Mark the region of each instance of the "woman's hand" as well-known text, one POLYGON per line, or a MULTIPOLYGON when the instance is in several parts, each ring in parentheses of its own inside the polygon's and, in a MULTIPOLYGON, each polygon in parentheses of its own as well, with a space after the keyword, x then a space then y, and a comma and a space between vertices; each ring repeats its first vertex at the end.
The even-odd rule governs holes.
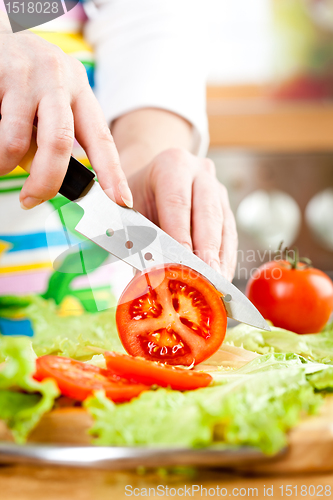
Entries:
POLYGON ((129 184, 134 196, 134 208, 150 219, 179 242, 193 251, 207 263, 220 272, 228 279, 232 280, 236 265, 238 239, 234 217, 230 207, 226 188, 217 179, 215 173, 215 166, 211 160, 199 158, 182 149, 169 149, 157 155, 149 165, 133 174, 129 179, 129 184))
POLYGON ((29 149, 34 121, 37 122, 37 141, 38 149, 31 166, 30 175, 23 186, 20 197, 23 208, 29 209, 56 195, 64 179, 73 145, 74 135, 85 150, 103 188, 111 198, 119 204, 131 206, 132 198, 125 176, 121 168, 117 151, 107 123, 89 85, 85 69, 82 64, 52 44, 29 32, 11 33, 5 14, 0 13, 0 97, 2 118, 0 124, 0 176, 9 173, 18 165, 29 149))

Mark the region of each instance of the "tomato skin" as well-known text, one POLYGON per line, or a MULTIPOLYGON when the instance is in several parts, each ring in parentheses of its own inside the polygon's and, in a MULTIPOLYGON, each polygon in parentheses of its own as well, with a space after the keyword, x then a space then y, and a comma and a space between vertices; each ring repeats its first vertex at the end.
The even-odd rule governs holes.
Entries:
POLYGON ((36 380, 41 381, 47 378, 51 378, 55 380, 62 394, 63 395, 79 401, 83 401, 95 391, 100 390, 104 390, 107 397, 115 402, 123 402, 128 401, 137 396, 142 392, 151 388, 142 384, 131 383, 117 376, 111 371, 65 357, 49 355, 45 355, 36 359, 36 372, 34 376, 36 380))
POLYGON ((173 264, 158 266, 145 272, 136 275, 126 288, 119 300, 116 313, 116 320, 119 337, 125 349, 130 355, 174 365, 185 365, 198 364, 211 356, 221 345, 225 336, 227 324, 227 317, 221 294, 208 280, 195 271, 185 266, 173 264), (144 302, 143 306, 139 304, 140 300, 144 302), (179 309, 174 305, 177 301, 179 309))
POLYGON ((247 283, 246 295, 266 319, 271 321, 274 326, 283 328, 301 334, 320 332, 329 319, 333 309, 333 284, 330 278, 321 271, 299 263, 297 269, 293 269, 289 262, 283 260, 269 262, 259 267, 247 283))
POLYGON ((108 369, 120 376, 138 382, 149 385, 155 384, 164 387, 170 387, 175 390, 186 391, 208 386, 213 379, 208 373, 188 370, 171 366, 165 365, 161 363, 149 361, 141 358, 136 358, 126 355, 113 352, 106 352, 104 355, 108 369))

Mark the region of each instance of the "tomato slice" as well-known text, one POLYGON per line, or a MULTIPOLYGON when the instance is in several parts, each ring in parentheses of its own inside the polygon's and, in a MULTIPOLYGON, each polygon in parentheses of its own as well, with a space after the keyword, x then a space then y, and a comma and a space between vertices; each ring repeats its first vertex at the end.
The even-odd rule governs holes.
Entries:
POLYGON ((227 322, 227 317, 221 294, 210 282, 197 272, 185 266, 172 264, 151 269, 134 277, 124 291, 117 306, 116 319, 119 336, 126 351, 131 355, 175 365, 186 365, 197 364, 208 358, 221 346, 226 332, 227 322))
POLYGON ((113 352, 106 352, 104 355, 108 369, 120 376, 138 382, 149 385, 155 384, 164 387, 170 387, 175 390, 191 390, 208 386, 212 380, 212 376, 207 373, 198 371, 193 371, 147 360, 113 352))
POLYGON ((128 382, 108 370, 104 369, 85 363, 60 356, 46 355, 36 359, 36 371, 34 378, 40 381, 47 378, 51 378, 55 380, 62 395, 81 401, 85 400, 88 396, 92 395, 94 391, 103 389, 109 399, 115 402, 123 402, 128 401, 137 396, 142 392, 150 389, 146 385, 128 382))

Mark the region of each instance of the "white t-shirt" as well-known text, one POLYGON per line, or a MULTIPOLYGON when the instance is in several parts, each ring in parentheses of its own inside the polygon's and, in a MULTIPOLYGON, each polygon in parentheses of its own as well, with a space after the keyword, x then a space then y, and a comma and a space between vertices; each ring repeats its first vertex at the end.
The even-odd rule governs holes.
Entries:
POLYGON ((182 116, 193 125, 193 133, 194 153, 202 156, 206 154, 209 140, 206 112, 206 97, 205 92, 206 74, 205 61, 206 47, 204 2, 200 0, 97 0, 84 4, 89 19, 85 27, 85 37, 95 50, 96 66, 95 74, 96 94, 104 111, 108 124, 116 118, 135 109, 150 107, 165 109, 182 116))

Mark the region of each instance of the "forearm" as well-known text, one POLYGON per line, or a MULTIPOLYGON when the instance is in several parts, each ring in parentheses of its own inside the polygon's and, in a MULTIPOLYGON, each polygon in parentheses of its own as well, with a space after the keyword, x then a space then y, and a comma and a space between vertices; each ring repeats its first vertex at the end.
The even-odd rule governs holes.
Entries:
POLYGON ((122 167, 128 177, 146 165, 156 156, 163 151, 170 148, 180 148, 191 151, 192 147, 192 125, 187 121, 178 115, 161 109, 144 108, 126 114, 115 120, 112 125, 111 129, 120 157, 122 167))

